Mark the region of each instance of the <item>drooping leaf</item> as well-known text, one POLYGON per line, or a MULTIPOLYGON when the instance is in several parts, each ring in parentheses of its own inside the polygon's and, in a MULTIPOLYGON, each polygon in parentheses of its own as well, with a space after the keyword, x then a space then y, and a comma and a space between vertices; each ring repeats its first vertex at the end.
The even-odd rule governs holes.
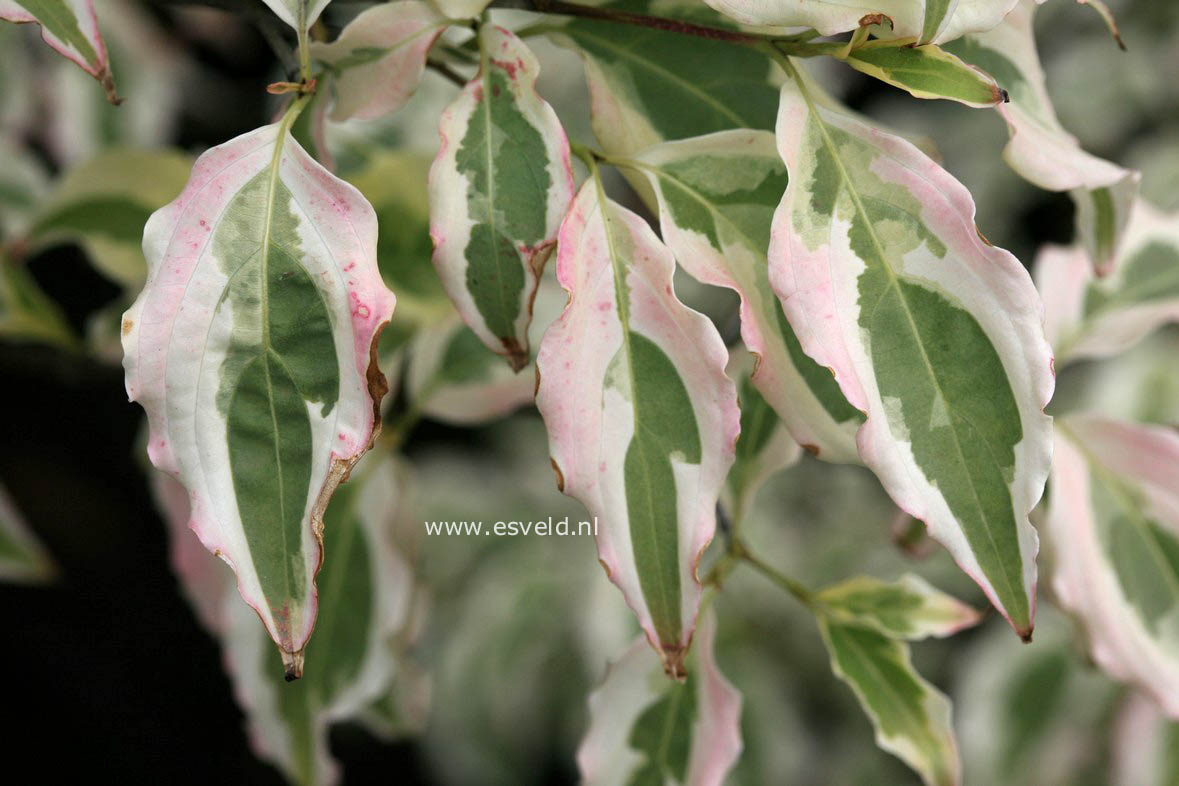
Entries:
POLYGON ((331 0, 263 0, 279 18, 297 30, 308 30, 331 0))
POLYGON ((1109 356, 1126 350, 1163 324, 1179 320, 1179 215, 1164 215, 1140 199, 1136 204, 1112 273, 1104 278, 1095 277, 1086 252, 1079 248, 1046 247, 1036 261, 1036 282, 1045 300, 1047 333, 1055 351, 1058 364, 1077 359, 1109 356))
MULTIPOLYGON (((643 27, 577 18, 552 33, 556 42, 575 49, 583 58, 590 95, 592 128, 605 151, 627 155, 664 140, 682 139, 734 128, 771 129, 777 92, 771 84, 772 65, 766 55, 732 44, 643 27)), ((681 4, 675 16, 715 24, 712 19, 700 17, 701 4, 681 4)), ((614 3, 611 7, 659 13, 663 11, 643 3, 614 3)))
POLYGON ((1058 425, 1046 527, 1054 555, 1053 587, 1061 605, 1080 620, 1087 634, 1090 655, 1113 678, 1136 684, 1149 693, 1172 718, 1179 718, 1179 435, 1173 429, 1134 425, 1087 415, 1064 417, 1058 425))
POLYGON ((783 86, 778 129, 779 149, 790 173, 790 183, 775 218, 769 277, 805 351, 820 364, 831 367, 848 401, 868 416, 858 435, 859 452, 900 508, 921 519, 1023 637, 1031 634, 1034 612, 1037 539, 1027 515, 1042 494, 1051 452, 1050 419, 1042 413, 1054 387, 1049 348, 1043 334, 1041 305, 1025 268, 1010 254, 985 242, 974 224, 974 203, 963 185, 906 141, 814 102, 802 73, 783 86))
POLYGON ((961 783, 961 765, 951 723, 951 707, 949 699, 915 671, 910 660, 909 647, 905 642, 891 639, 870 628, 838 623, 825 616, 819 616, 819 627, 831 659, 833 672, 852 689, 875 728, 877 745, 903 760, 918 773, 927 786, 948 786, 961 783))
POLYGON ((93 0, 0 0, 0 19, 18 23, 36 23, 40 25, 42 39, 54 49, 100 82, 110 103, 119 103, 105 45, 99 29, 93 0))
POLYGON ((0 582, 39 584, 52 580, 57 574, 56 566, 41 543, 36 537, 4 486, 0 483, 0 582))
POLYGON ((870 628, 889 638, 916 640, 931 636, 945 637, 978 623, 981 618, 978 612, 949 595, 940 591, 915 574, 905 574, 898 581, 888 582, 868 576, 860 576, 824 589, 815 596, 827 617, 840 623, 870 628))
POLYGON ((335 103, 330 116, 334 121, 352 119, 371 120, 398 109, 406 103, 416 90, 424 69, 429 49, 449 23, 428 4, 415 0, 400 0, 396 2, 377 4, 360 13, 332 43, 312 43, 311 56, 326 65, 334 78, 335 103))
POLYGON ((534 89, 540 66, 531 52, 512 32, 486 23, 479 32, 480 71, 447 109, 440 120, 441 145, 429 175, 431 234, 435 244, 434 264, 446 290, 465 322, 486 346, 506 358, 515 371, 525 366, 530 356, 527 332, 538 281, 574 192, 567 138, 554 111, 534 89))
POLYGON ((733 521, 740 525, 752 505, 755 495, 768 478, 798 461, 802 449, 792 438, 775 411, 750 380, 755 362, 750 353, 741 348, 731 350, 727 372, 737 385, 740 410, 740 434, 736 446, 735 460, 729 472, 722 502, 733 521))
MULTIPOLYGON (((457 425, 473 425, 496 419, 532 402, 536 384, 534 375, 515 373, 487 348, 454 314, 439 324, 424 328, 418 333, 410 347, 410 359, 406 382, 411 405, 430 418, 457 425)), ((540 282, 534 304, 534 318, 529 332, 530 344, 538 346, 545 329, 558 317, 566 301, 565 294, 552 276, 545 275, 540 282)))
POLYGON ((26 235, 28 254, 61 242, 76 242, 85 250, 95 267, 110 279, 128 288, 142 287, 147 272, 141 246, 144 226, 149 216, 180 193, 192 168, 192 159, 178 152, 120 149, 105 152, 86 163, 68 170, 39 211, 26 235))
POLYGON ((371 443, 385 383, 375 363, 375 338, 392 313, 394 298, 379 279, 375 258, 376 224, 372 209, 357 191, 316 164, 288 134, 289 115, 282 123, 263 127, 208 151, 198 160, 183 194, 148 220, 143 248, 148 261, 148 284, 122 321, 128 396, 145 407, 152 432, 147 451, 154 465, 178 478, 191 493, 192 526, 206 547, 233 564, 243 598, 256 610, 283 653, 291 673, 297 676, 316 615, 315 574, 322 559, 322 514, 337 485, 371 443))
POLYGON ((994 77, 976 67, 969 65, 940 47, 932 44, 913 46, 911 39, 872 41, 854 49, 845 60, 853 68, 906 91, 917 98, 936 99, 949 99, 974 107, 994 106, 1006 100, 1006 94, 994 77))
POLYGON ((990 29, 1000 22, 1017 0, 706 0, 710 6, 745 24, 790 27, 813 28, 823 35, 832 35, 857 29, 866 22, 877 23, 871 16, 882 13, 887 19, 885 23, 898 38, 916 38, 922 43, 941 43, 955 39, 967 32, 990 29))
POLYGON ((556 277, 570 297, 562 317, 547 330, 538 355, 537 405, 548 429, 551 457, 561 490, 578 499, 599 519, 598 554, 611 580, 619 586, 670 674, 681 675, 702 592, 695 565, 715 530, 715 505, 733 458, 739 423, 735 387, 724 373, 728 353, 709 319, 678 302, 671 285, 675 261, 643 219, 606 198, 595 176, 584 184, 560 232, 556 277))
POLYGON ((858 462, 853 435, 864 418, 845 399, 829 371, 806 356, 769 285, 767 256, 773 212, 780 201, 789 178, 769 132, 734 130, 677 142, 666 143, 644 150, 633 158, 634 166, 648 179, 657 198, 663 237, 685 270, 703 283, 731 288, 741 296, 741 338, 756 358, 752 378, 753 384, 786 425, 797 442, 822 459, 837 462, 858 462))
POLYGON ((1034 184, 1049 191, 1071 191, 1078 206, 1081 235, 1093 256, 1093 263, 1101 272, 1109 272, 1119 241, 1119 231, 1124 227, 1138 189, 1140 175, 1085 152, 1074 137, 1060 124, 1052 104, 1037 51, 1033 28, 1036 0, 1021 0, 1002 23, 987 32, 970 35, 947 45, 946 49, 967 62, 991 74, 1008 93, 1011 101, 997 107, 1008 127, 1010 140, 1003 153, 1005 161, 1019 174, 1034 184))
POLYGON ((584 786, 660 786, 673 783, 685 786, 720 786, 741 751, 740 725, 741 697, 716 666, 714 653, 715 621, 711 611, 701 615, 691 672, 683 682, 669 680, 640 636, 619 660, 610 665, 604 683, 589 697, 590 725, 576 755, 584 786))

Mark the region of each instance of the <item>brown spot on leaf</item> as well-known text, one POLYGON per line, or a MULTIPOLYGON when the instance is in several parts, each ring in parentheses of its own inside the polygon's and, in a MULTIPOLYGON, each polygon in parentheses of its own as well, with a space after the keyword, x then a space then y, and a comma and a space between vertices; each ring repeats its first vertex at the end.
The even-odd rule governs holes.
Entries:
POLYGON ((121 336, 127 336, 133 330, 134 324, 132 320, 128 318, 123 318, 121 325, 121 336))
POLYGON ((561 470, 555 459, 550 457, 550 462, 555 474, 557 486, 559 491, 564 492, 565 481, 561 470))
POLYGON ((887 25, 890 29, 894 26, 891 17, 882 13, 871 13, 863 16, 859 21, 859 27, 866 27, 874 25, 887 25))
POLYGON ((820 450, 818 446, 814 444, 807 443, 803 443, 801 446, 809 453, 814 456, 819 456, 820 450))

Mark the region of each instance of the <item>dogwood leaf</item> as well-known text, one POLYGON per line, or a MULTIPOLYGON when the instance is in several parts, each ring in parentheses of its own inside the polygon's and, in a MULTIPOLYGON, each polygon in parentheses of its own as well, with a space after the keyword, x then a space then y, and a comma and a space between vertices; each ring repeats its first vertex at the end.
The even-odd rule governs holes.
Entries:
POLYGON ((48 45, 99 81, 111 103, 118 104, 121 100, 117 95, 105 43, 100 33, 93 0, 0 0, 0 19, 18 23, 37 23, 42 27, 41 37, 48 45))
POLYGON ((715 635, 715 617, 710 611, 701 616, 693 668, 682 683, 668 679, 641 637, 609 668, 603 684, 589 696, 590 725, 576 755, 584 786, 613 786, 617 784, 682 784, 686 786, 712 786, 722 783, 741 751, 740 722, 741 696, 718 669, 713 651, 715 635))
POLYGON ((401 0, 373 6, 360 13, 332 43, 311 43, 311 56, 326 66, 332 74, 335 100, 330 119, 342 121, 352 118, 367 120, 378 118, 403 106, 415 92, 425 67, 428 51, 449 22, 426 3, 415 0, 401 0))
POLYGON ((991 29, 1001 21, 1017 0, 706 0, 710 6, 745 24, 813 28, 824 36, 854 30, 867 23, 882 24, 874 15, 886 16, 884 22, 896 37, 918 39, 920 43, 940 43, 952 40, 967 32, 991 29))
POLYGON ((757 492, 769 477, 797 462, 801 454, 801 448, 792 438, 775 411, 753 384, 750 377, 755 362, 750 353, 738 347, 731 352, 727 374, 736 380, 740 410, 740 435, 737 442, 734 463, 728 475, 723 503, 733 521, 740 524, 749 510, 757 492))
POLYGON ((974 223, 974 203, 962 184, 908 142, 813 101, 807 79, 798 72, 783 88, 778 127, 778 147, 790 173, 790 183, 776 215, 770 252, 770 280, 805 351, 821 365, 831 367, 848 402, 868 415, 857 436, 860 455, 901 508, 922 520, 1024 638, 1032 633, 1034 610, 1037 539, 1027 515, 1042 494, 1051 452, 1050 419, 1042 413, 1054 387, 1049 348, 1043 334, 1041 305, 1028 273, 1011 254, 984 241, 974 223))
POLYGON ((1036 282, 1045 299, 1047 333, 1059 362, 1117 354, 1129 348, 1163 324, 1179 320, 1179 214, 1165 215, 1141 200, 1136 205, 1112 273, 1100 279, 1093 272, 1087 254, 1080 248, 1047 247, 1041 251, 1036 263, 1036 282))
POLYGON ((961 765, 951 723, 951 706, 948 698, 919 675, 912 666, 908 644, 890 638, 871 628, 839 623, 821 614, 818 622, 835 674, 851 687, 875 728, 877 745, 900 758, 916 771, 927 786, 948 786, 961 783, 961 765))
POLYGON ((1098 269, 1104 273, 1109 271, 1118 245, 1119 230, 1124 228, 1139 185, 1140 175, 1085 152, 1077 140, 1060 123, 1053 108, 1037 51, 1033 26, 1037 0, 1021 0, 1000 24, 986 32, 969 35, 947 45, 946 49, 967 62, 991 74, 1007 90, 1010 101, 997 107, 1008 127, 1010 140, 1004 151, 1004 158, 1015 171, 1034 184, 1050 191, 1070 191, 1077 203, 1080 232, 1098 269))
POLYGON ((606 198, 596 175, 584 184, 560 230, 556 278, 570 295, 564 314, 547 330, 538 355, 537 405, 548 429, 551 457, 561 490, 579 499, 599 521, 598 544, 600 561, 637 615, 650 643, 660 652, 668 673, 681 676, 702 592, 695 566, 716 529, 715 506, 732 460, 740 421, 734 385, 724 374, 728 353, 709 319, 683 305, 672 291, 673 257, 643 219, 606 198))
POLYGON ((1005 92, 992 76, 977 67, 969 65, 940 47, 932 44, 914 46, 911 39, 871 41, 852 50, 844 60, 855 69, 887 83, 905 90, 915 97, 929 99, 949 99, 974 107, 994 106, 1006 100, 1005 92))
MULTIPOLYGON (((592 129, 605 150, 612 153, 632 153, 661 141, 687 138, 733 128, 772 129, 776 92, 770 82, 772 66, 767 57, 751 48, 649 28, 578 18, 553 31, 554 41, 577 51, 583 59, 590 96, 592 129)), ((676 15, 695 20, 703 6, 687 4, 676 15)), ((636 9, 625 5, 626 10, 651 10, 640 4, 636 9)))
POLYGON ((262 127, 206 152, 195 164, 190 182, 175 201, 153 214, 144 230, 149 279, 142 293, 124 316, 122 328, 128 394, 147 410, 150 426, 149 457, 157 467, 177 477, 190 493, 191 525, 206 547, 234 566, 243 598, 255 609, 283 653, 290 674, 297 677, 316 614, 314 576, 322 560, 322 517, 332 493, 373 440, 379 403, 387 386, 375 363, 375 338, 392 313, 394 298, 381 282, 375 260, 376 224, 372 209, 357 191, 316 164, 288 134, 290 113, 281 123, 262 127))
POLYGON ((684 269, 703 283, 731 288, 741 297, 741 329, 743 342, 756 357, 751 381, 789 429, 795 440, 823 459, 838 462, 858 462, 853 434, 864 418, 848 404, 829 371, 806 356, 769 285, 767 256, 773 212, 787 186, 787 173, 768 132, 735 130, 655 146, 635 155, 631 164, 649 181, 658 202, 662 235, 684 269))
POLYGON ((1169 716, 1179 719, 1179 435, 1172 429, 1123 423, 1089 415, 1076 415, 1060 420, 1052 472, 1050 502, 1045 524, 1054 554, 1053 587, 1061 604, 1081 621, 1087 633, 1089 649, 1095 662, 1115 679, 1134 683, 1152 695, 1169 716))
POLYGON ((445 111, 440 121, 441 145, 431 170, 429 183, 431 234, 435 244, 434 264, 446 290, 465 322, 486 346, 505 357, 515 371, 527 364, 530 356, 527 332, 538 281, 573 193, 568 141, 553 109, 535 91, 540 66, 531 51, 510 31, 488 24, 479 30, 480 71, 445 111))
POLYGON ((978 623, 982 617, 975 610, 935 588, 919 576, 907 573, 895 582, 886 582, 873 577, 861 576, 824 589, 815 596, 825 615, 840 623, 870 628, 887 637, 914 640, 931 636, 945 637, 978 623))

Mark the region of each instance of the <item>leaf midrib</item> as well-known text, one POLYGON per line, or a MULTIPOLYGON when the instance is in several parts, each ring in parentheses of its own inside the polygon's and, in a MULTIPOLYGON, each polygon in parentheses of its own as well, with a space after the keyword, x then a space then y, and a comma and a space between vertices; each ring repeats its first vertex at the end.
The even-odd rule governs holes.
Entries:
MULTIPOLYGON (((923 344, 909 304, 900 285, 899 277, 889 262, 883 246, 857 189, 845 166, 831 137, 826 122, 822 117, 801 76, 790 61, 784 58, 791 76, 804 99, 822 137, 823 142, 836 166, 845 187, 864 223, 865 227, 889 280, 889 289, 895 289, 900 302, 932 384, 948 409, 950 399, 946 397, 923 344)), ((983 530, 996 560, 1000 567, 1008 592, 1013 599, 1017 597, 1007 563, 1001 556, 989 526, 984 526, 983 530)), ((989 524, 990 518, 983 509, 973 475, 967 470, 966 475, 975 507, 982 520, 989 524)), ((961 465, 966 468, 967 464, 957 430, 951 425, 952 440, 961 465)), ((989 452, 991 446, 984 440, 989 452)))

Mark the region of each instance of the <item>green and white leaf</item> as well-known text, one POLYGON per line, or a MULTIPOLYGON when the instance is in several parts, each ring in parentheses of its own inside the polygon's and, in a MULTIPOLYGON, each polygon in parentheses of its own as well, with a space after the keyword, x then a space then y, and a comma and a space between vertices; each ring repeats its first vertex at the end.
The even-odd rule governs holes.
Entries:
POLYGON ((814 101, 807 77, 799 75, 783 86, 778 129, 778 147, 790 173, 790 183, 776 215, 770 252, 770 280, 804 349, 819 364, 831 368, 848 402, 868 415, 857 436, 860 455, 901 509, 925 521, 932 536, 945 546, 1023 637, 1033 628, 1037 538, 1027 516, 1042 494, 1051 454, 1051 420, 1042 412, 1053 392, 1052 357, 1042 327, 1042 306, 1026 270, 1011 254, 986 242, 975 227, 973 199, 958 181, 908 142, 814 101))
POLYGON ((696 653, 685 681, 669 680, 640 636, 620 659, 609 665, 603 684, 589 696, 589 727, 578 750, 577 760, 584 786, 671 786, 720 786, 737 759, 742 747, 740 732, 741 696, 718 669, 714 657, 715 615, 708 611, 701 616, 696 653))
POLYGON ((1041 251, 1036 263, 1036 280, 1045 302, 1047 334, 1055 350, 1058 363, 1084 358, 1105 357, 1123 352, 1164 324, 1179 321, 1179 214, 1162 214, 1140 199, 1135 205, 1122 248, 1109 275, 1100 279, 1094 274, 1087 255, 1081 248, 1047 247, 1041 251))
POLYGON ((1124 225, 1138 189, 1140 174, 1094 156, 1084 151, 1077 140, 1060 123, 1053 108, 1037 50, 1033 26, 1037 0, 1021 0, 1001 23, 987 32, 966 36, 945 48, 967 62, 991 74, 1008 93, 1010 102, 997 107, 1008 127, 1010 141, 1004 151, 1004 158, 1015 171, 1034 184, 1050 191, 1070 191, 1078 205, 1081 235, 1094 257, 1092 262, 1103 272, 1108 271, 1119 243, 1118 232, 1124 225))
POLYGON ((307 30, 314 24, 330 0, 263 0, 279 18, 297 30, 307 30))
POLYGON ((537 405, 548 430, 551 457, 561 491, 580 500, 599 521, 598 558, 637 616, 652 646, 659 651, 669 674, 681 676, 700 601, 701 587, 695 568, 716 527, 715 506, 734 456, 739 424, 735 386, 724 374, 728 351, 709 319, 681 304, 672 287, 674 258, 643 219, 606 198, 596 174, 584 184, 562 226, 558 246, 557 279, 570 295, 563 315, 547 330, 538 355, 537 405))
POLYGON ((774 474, 796 463, 801 455, 801 450, 775 411, 750 379, 757 361, 745 348, 735 347, 731 350, 727 373, 737 384, 740 413, 740 433, 736 446, 735 460, 727 478, 722 504, 738 527, 751 508, 758 490, 774 474))
POLYGON ((487 347, 506 358, 514 371, 529 362, 528 329, 538 282, 573 194, 568 141, 553 108, 535 90, 540 64, 521 40, 505 29, 487 23, 479 30, 480 71, 443 114, 440 122, 441 146, 429 173, 430 231, 435 244, 434 263, 445 289, 464 321, 487 347))
POLYGON ((915 97, 926 99, 949 99, 973 107, 992 107, 1006 100, 1006 94, 994 77, 979 68, 969 65, 933 43, 914 47, 912 39, 896 40, 875 40, 855 48, 843 60, 854 69, 906 91, 915 97))
MULTIPOLYGON (((536 383, 534 375, 516 373, 500 361, 457 316, 453 316, 438 324, 421 330, 411 344, 407 378, 407 390, 411 405, 428 417, 455 425, 475 425, 500 418, 533 401, 536 383)), ((530 344, 538 346, 545 330, 560 314, 566 302, 565 293, 551 275, 541 279, 534 305, 534 318, 529 331, 530 344)))
POLYGON ((0 0, 0 20, 18 23, 35 23, 41 26, 41 37, 48 45, 99 81, 111 103, 119 103, 104 41, 100 32, 93 0, 0 0))
POLYGON ((710 6, 745 24, 795 28, 813 28, 825 36, 855 30, 861 26, 865 16, 882 14, 887 17, 893 34, 899 38, 916 38, 922 43, 941 43, 955 39, 967 32, 990 29, 1000 22, 1014 4, 1016 0, 706 0, 710 6))
POLYGON ((26 234, 26 247, 30 254, 59 243, 76 243, 84 249, 93 264, 103 275, 129 289, 141 288, 148 273, 142 250, 143 228, 151 214, 175 198, 185 185, 193 164, 191 157, 178 152, 119 149, 105 152, 85 163, 68 170, 54 188, 51 196, 38 212, 26 234))
POLYGON ((376 270, 376 216, 358 191, 318 166, 289 135, 290 113, 280 124, 262 127, 204 153, 180 197, 150 217, 143 240, 149 275, 145 288, 124 317, 122 329, 128 395, 147 410, 151 433, 147 451, 153 464, 182 481, 191 496, 192 526, 206 547, 234 566, 243 598, 257 611, 296 677, 316 616, 315 574, 322 560, 322 515, 336 487, 370 445, 378 425, 376 412, 386 387, 375 360, 376 336, 389 319, 395 302, 376 270))
POLYGON ((326 66, 331 74, 335 99, 330 119, 338 122, 350 119, 372 120, 402 107, 414 93, 422 76, 429 49, 449 23, 447 18, 438 14, 430 4, 416 0, 400 0, 396 2, 377 4, 360 13, 332 43, 312 43, 310 52, 313 58, 326 66))
MULTIPOLYGON (((583 59, 590 96, 592 129, 606 152, 628 155, 665 140, 683 139, 735 128, 772 129, 777 94, 772 82, 773 67, 766 56, 747 47, 633 25, 627 25, 577 18, 551 32, 556 43, 575 49, 583 59)), ((723 27, 723 21, 699 4, 625 3, 609 4, 626 10, 665 14, 723 27)))
POLYGON ((1054 558, 1053 587, 1061 605, 1083 623, 1092 659, 1113 678, 1135 684, 1150 694, 1171 718, 1179 718, 1179 436, 1174 429, 1124 423, 1090 415, 1076 415, 1059 420, 1046 527, 1054 558))
POLYGON ((962 782, 961 764, 951 722, 951 705, 949 699, 914 670, 907 643, 889 638, 870 628, 839 623, 821 614, 818 623, 829 654, 834 673, 852 689, 873 725, 878 746, 895 755, 915 770, 927 786, 951 786, 962 782))
POLYGON ((827 617, 840 624, 866 627, 890 638, 914 640, 930 637, 946 637, 979 623, 982 615, 955 598, 937 589, 915 574, 905 574, 898 581, 888 582, 869 576, 860 576, 824 589, 815 595, 815 599, 827 617))
POLYGON ((751 381, 789 429, 795 440, 822 459, 837 462, 859 462, 853 437, 864 417, 847 402, 830 372, 806 356, 770 287, 767 257, 773 213, 788 183, 787 173, 769 132, 735 130, 654 146, 633 157, 632 165, 649 181, 657 199, 663 238, 685 270, 702 283, 734 289, 741 298, 741 329, 743 342, 756 357, 751 381))
POLYGON ((44 547, 36 537, 4 486, 0 483, 0 582, 39 584, 53 580, 57 574, 57 567, 44 547))

